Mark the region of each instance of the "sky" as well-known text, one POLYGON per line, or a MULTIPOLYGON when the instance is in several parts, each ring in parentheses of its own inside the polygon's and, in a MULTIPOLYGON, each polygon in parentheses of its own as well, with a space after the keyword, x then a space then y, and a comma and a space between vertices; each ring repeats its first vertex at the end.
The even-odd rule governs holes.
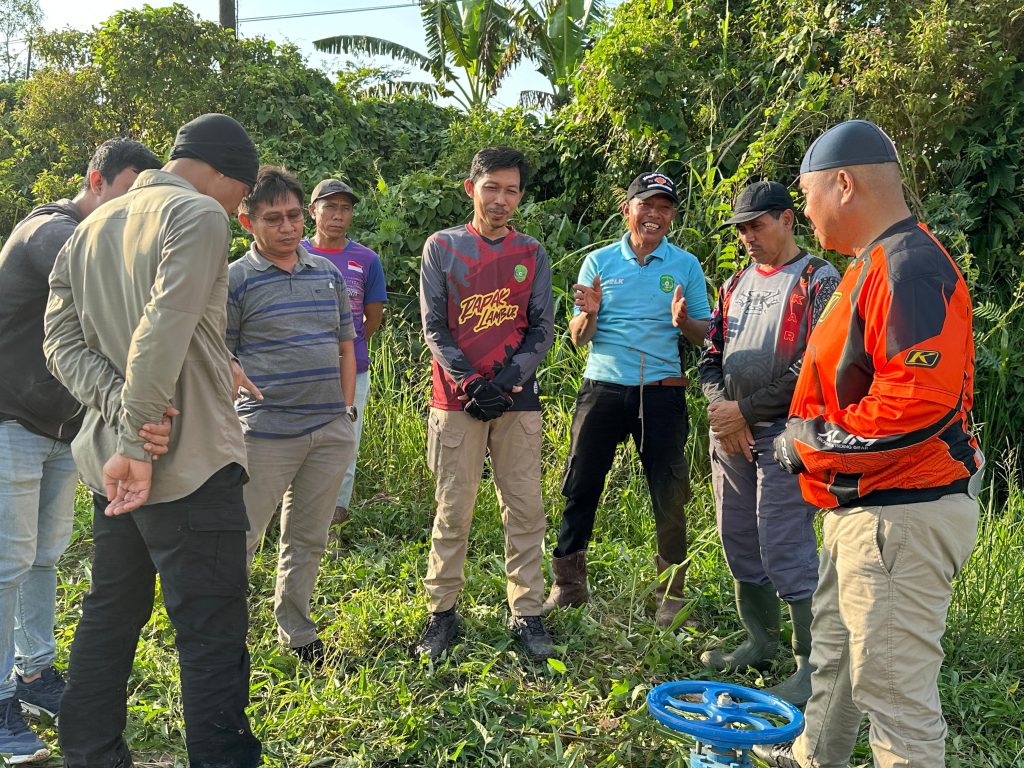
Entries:
MULTIPOLYGON (((337 34, 359 34, 385 38, 422 52, 426 51, 419 8, 408 0, 292 0, 284 4, 279 0, 238 0, 238 34, 243 37, 261 36, 280 42, 291 42, 301 49, 311 66, 319 67, 332 76, 346 57, 320 53, 313 48, 311 41, 337 34), (250 20, 259 17, 321 12, 342 10, 346 13, 290 19, 250 20)), ((45 16, 43 26, 47 29, 72 28, 86 30, 104 21, 119 9, 142 8, 146 0, 39 0, 45 16)), ((521 90, 550 90, 547 80, 533 70, 535 65, 528 62, 519 66, 508 77, 491 104, 496 107, 516 105, 521 90)), ((219 22, 219 0, 178 0, 203 20, 219 22)), ((427 76, 418 72, 410 72, 410 79, 430 80, 427 76)), ((149 0, 148 4, 155 7, 172 4, 161 0, 149 0)), ((396 64, 388 59, 380 59, 380 63, 396 64)))

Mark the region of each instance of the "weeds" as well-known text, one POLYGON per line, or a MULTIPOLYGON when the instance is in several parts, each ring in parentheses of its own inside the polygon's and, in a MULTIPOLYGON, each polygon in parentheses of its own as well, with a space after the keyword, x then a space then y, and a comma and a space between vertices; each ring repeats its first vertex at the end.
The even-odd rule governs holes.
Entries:
MULTIPOLYGON (((687 587, 704 631, 659 632, 651 617, 650 597, 654 579, 653 527, 646 487, 632 448, 622 451, 612 470, 590 552, 592 603, 587 607, 553 613, 548 623, 563 652, 562 665, 529 662, 519 651, 506 628, 502 533, 493 486, 481 484, 460 608, 466 623, 454 651, 434 666, 408 654, 426 617, 421 583, 429 547, 434 485, 423 459, 429 359, 415 327, 392 318, 374 341, 371 397, 357 477, 358 502, 344 532, 345 556, 323 562, 314 611, 324 638, 337 652, 335 663, 325 675, 313 676, 277 644, 272 608, 275 555, 270 546, 256 557, 251 595, 252 723, 265 748, 268 765, 344 768, 419 766, 480 766, 685 768, 690 747, 657 728, 644 709, 648 688, 666 680, 705 677, 697 657, 712 644, 737 632, 729 576, 718 546, 704 454, 706 428, 698 395, 691 402, 694 498, 689 507, 692 558, 687 587)), ((957 582, 946 640, 948 658, 940 683, 950 729, 948 766, 1010 768, 1024 762, 1020 678, 1024 672, 1024 614, 1019 597, 1024 589, 1024 491, 1013 486, 1005 505, 985 501, 975 555, 957 582)), ((129 739, 140 765, 185 766, 173 631, 159 609, 144 631, 130 685, 129 739)), ((552 545, 562 503, 559 489, 573 401, 584 357, 560 337, 541 372, 545 392, 544 497, 550 514, 549 549, 552 545)), ((57 640, 65 657, 89 577, 90 519, 87 494, 80 495, 73 542, 62 564, 57 640)), ((726 680, 751 685, 774 685, 791 670, 782 653, 775 668, 762 675, 729 675, 726 680)), ((865 734, 858 745, 853 765, 870 764, 865 734)), ((47 728, 42 736, 55 745, 56 734, 47 728)))

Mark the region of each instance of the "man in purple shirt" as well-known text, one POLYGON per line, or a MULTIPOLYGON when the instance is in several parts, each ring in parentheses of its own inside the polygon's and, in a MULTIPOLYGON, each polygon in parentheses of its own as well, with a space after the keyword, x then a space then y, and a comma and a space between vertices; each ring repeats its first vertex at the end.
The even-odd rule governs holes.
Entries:
POLYGON ((347 237, 355 206, 359 199, 347 183, 330 178, 320 181, 314 188, 308 210, 316 225, 316 235, 302 241, 302 245, 310 252, 328 259, 339 269, 346 283, 356 332, 355 353, 357 368, 355 404, 358 416, 355 422, 355 447, 351 464, 347 466, 337 501, 332 527, 347 520, 352 493, 364 413, 369 393, 369 362, 367 342, 380 325, 387 296, 384 272, 378 254, 347 237))

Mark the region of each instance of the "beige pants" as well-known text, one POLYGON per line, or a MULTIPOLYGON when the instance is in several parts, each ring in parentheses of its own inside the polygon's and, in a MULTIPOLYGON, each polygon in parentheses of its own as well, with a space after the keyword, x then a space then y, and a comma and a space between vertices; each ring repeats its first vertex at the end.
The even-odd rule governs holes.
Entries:
POLYGON ((508 412, 490 422, 482 422, 461 411, 447 411, 431 408, 428 424, 427 460, 436 480, 436 511, 427 574, 424 581, 429 612, 443 611, 453 607, 465 580, 464 570, 470 527, 485 456, 488 449, 505 533, 505 560, 508 602, 514 615, 539 615, 544 598, 544 585, 541 562, 546 522, 541 489, 541 412, 508 412))
POLYGON ((248 557, 251 562, 279 503, 283 498, 280 527, 280 545, 274 604, 280 643, 297 648, 312 642, 317 636, 315 624, 311 617, 310 603, 344 471, 354 456, 354 427, 348 416, 342 416, 310 434, 284 439, 245 438, 250 480, 244 487, 244 500, 250 524, 247 540, 248 557))
POLYGON ((805 768, 847 768, 863 714, 870 720, 870 742, 876 768, 943 768, 946 730, 936 683, 944 656, 941 646, 953 580, 971 554, 977 534, 978 512, 977 502, 964 494, 953 494, 932 502, 832 510, 825 515, 818 587, 813 598, 812 695, 805 712, 805 729, 794 745, 794 754, 805 768))

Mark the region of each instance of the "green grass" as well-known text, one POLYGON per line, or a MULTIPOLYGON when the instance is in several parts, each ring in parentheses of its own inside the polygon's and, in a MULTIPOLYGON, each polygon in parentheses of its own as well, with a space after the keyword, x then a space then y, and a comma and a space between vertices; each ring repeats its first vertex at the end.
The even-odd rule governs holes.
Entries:
MULTIPOLYGON (((314 609, 324 638, 341 653, 327 675, 311 675, 277 645, 272 609, 275 556, 271 547, 258 554, 253 573, 250 643, 253 658, 251 720, 272 766, 656 766, 684 768, 690 746, 657 728, 645 711, 645 695, 652 686, 668 680, 703 676, 698 655, 721 638, 738 636, 729 576, 715 534, 699 393, 691 392, 694 498, 689 508, 692 557, 688 588, 706 632, 661 633, 651 619, 653 522, 646 490, 632 447, 621 453, 611 473, 590 552, 592 604, 582 609, 554 613, 549 626, 563 650, 564 668, 523 658, 507 632, 501 527, 492 486, 481 485, 460 609, 466 621, 458 645, 447 659, 433 666, 408 655, 426 615, 421 580, 426 568, 434 488, 424 460, 427 360, 416 328, 392 320, 375 343, 373 390, 364 433, 353 516, 345 531, 346 555, 323 563, 314 609)), ((946 641, 948 657, 940 683, 950 729, 948 765, 974 768, 1024 765, 1022 694, 1017 686, 1024 671, 1024 494, 1012 486, 1006 505, 985 504, 978 548, 957 584, 946 641)), ((185 766, 180 699, 172 630, 161 608, 144 630, 130 686, 129 742, 141 765, 185 766)), ((559 487, 582 356, 559 338, 542 377, 550 391, 545 411, 544 494, 550 517, 548 544, 551 549, 561 508, 559 487)), ((90 512, 84 492, 79 498, 74 537, 60 569, 58 638, 62 659, 66 655, 89 576, 90 512)), ((769 686, 790 671, 782 654, 778 666, 763 676, 728 676, 731 682, 769 686)), ((853 765, 870 765, 870 756, 862 733, 853 765)), ((55 733, 48 727, 42 737, 55 745, 55 733)))

